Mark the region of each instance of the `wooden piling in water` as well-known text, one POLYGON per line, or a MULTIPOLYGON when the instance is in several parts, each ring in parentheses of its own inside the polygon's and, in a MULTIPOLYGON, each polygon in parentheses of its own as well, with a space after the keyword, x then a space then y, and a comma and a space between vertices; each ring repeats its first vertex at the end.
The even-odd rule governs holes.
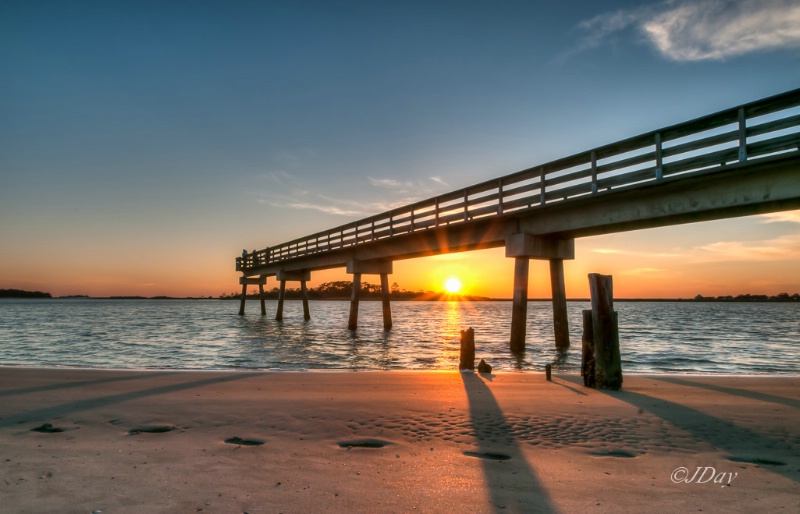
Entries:
POLYGON ((594 345, 595 377, 597 388, 617 390, 622 386, 622 375, 619 342, 618 321, 616 313, 613 309, 613 282, 611 276, 596 274, 589 274, 592 309, 592 321, 594 345))
POLYGON ((265 301, 264 294, 264 285, 260 283, 258 284, 259 290, 259 297, 261 313, 262 315, 266 315, 265 301))
POLYGON ((594 340, 592 309, 582 311, 583 326, 582 347, 581 372, 585 386, 594 388, 596 383, 595 380, 594 340))

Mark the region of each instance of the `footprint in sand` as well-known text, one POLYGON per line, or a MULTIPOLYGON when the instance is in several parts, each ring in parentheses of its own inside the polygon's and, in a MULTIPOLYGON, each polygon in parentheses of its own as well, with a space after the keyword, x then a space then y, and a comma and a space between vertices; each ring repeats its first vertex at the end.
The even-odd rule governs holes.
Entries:
POLYGON ((733 456, 728 459, 729 461, 743 463, 748 463, 760 465, 781 466, 787 465, 785 462, 768 459, 759 458, 755 457, 743 457, 733 456))
POLYGON ((176 429, 177 427, 173 425, 143 425, 129 430, 129 434, 134 435, 142 433, 162 433, 169 432, 176 429))
POLYGON ((589 452, 590 455, 600 457, 630 458, 635 458, 638 456, 632 453, 622 450, 611 450, 607 451, 597 451, 589 452))
POLYGON ((345 441, 339 442, 338 445, 339 447, 348 449, 355 448, 382 448, 392 444, 389 442, 377 439, 358 439, 360 440, 345 441))
POLYGON ((254 438, 242 438, 235 436, 224 440, 225 443, 234 445, 245 446, 259 446, 265 444, 266 442, 265 440, 254 438))
POLYGON ((510 460, 512 457, 506 454, 490 452, 478 452, 466 451, 462 453, 466 456, 480 458, 484 459, 501 461, 510 460))

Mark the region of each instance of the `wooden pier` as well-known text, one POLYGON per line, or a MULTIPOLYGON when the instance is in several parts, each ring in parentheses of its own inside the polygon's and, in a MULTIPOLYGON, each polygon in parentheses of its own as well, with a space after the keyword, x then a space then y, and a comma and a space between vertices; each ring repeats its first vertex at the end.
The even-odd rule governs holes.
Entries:
MULTIPOLYGON (((392 328, 387 279, 396 260, 505 246, 507 257, 516 259, 510 339, 511 351, 522 352, 525 348, 529 259, 549 260, 553 302, 555 347, 569 347, 563 260, 575 259, 574 238, 610 233, 765 213, 800 208, 800 88, 791 91, 593 149, 297 239, 237 257, 236 270, 241 272, 242 300, 239 314, 244 314, 244 294, 248 285, 260 285, 261 311, 264 315, 263 288, 268 276, 276 277, 283 292, 286 280, 302 281, 305 317, 309 316, 305 285, 312 271, 343 267, 354 277, 348 327, 357 329, 361 274, 379 274, 382 283, 384 329, 392 328)), ((276 318, 282 318, 283 296, 281 292, 276 318)))

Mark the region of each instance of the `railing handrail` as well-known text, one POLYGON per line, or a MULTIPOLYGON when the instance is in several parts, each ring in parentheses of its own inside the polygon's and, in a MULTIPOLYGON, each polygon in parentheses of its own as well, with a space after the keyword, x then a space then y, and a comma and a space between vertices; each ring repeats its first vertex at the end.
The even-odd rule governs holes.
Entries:
POLYGON ((783 131, 800 126, 800 114, 789 115, 752 126, 747 125, 748 120, 800 106, 800 88, 625 139, 419 201, 378 214, 247 254, 236 259, 237 271, 323 252, 485 217, 513 214, 552 203, 593 195, 605 190, 662 180, 671 175, 705 172, 732 163, 742 162, 790 151, 800 151, 800 130, 755 141, 756 137, 783 131), (732 125, 732 129, 721 133, 703 134, 732 125), (691 136, 696 138, 674 144, 668 144, 691 136))

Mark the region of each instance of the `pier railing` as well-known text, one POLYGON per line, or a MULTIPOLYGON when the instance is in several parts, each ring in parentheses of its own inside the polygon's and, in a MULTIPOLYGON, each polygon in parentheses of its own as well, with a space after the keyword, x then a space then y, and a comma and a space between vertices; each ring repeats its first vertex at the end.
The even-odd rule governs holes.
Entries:
POLYGON ((800 88, 785 93, 603 146, 425 200, 254 252, 236 259, 236 270, 241 271, 268 263, 274 263, 454 224, 495 216, 511 215, 527 210, 578 199, 610 190, 648 185, 680 175, 701 174, 783 153, 800 151, 800 88))

